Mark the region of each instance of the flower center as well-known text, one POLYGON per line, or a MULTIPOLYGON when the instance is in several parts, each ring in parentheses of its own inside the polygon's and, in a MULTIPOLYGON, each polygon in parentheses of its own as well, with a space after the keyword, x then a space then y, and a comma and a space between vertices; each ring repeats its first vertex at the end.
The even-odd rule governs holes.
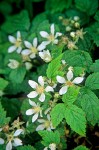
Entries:
POLYGON ((66 85, 71 86, 74 84, 70 81, 68 81, 67 80, 66 85))
POLYGON ((49 122, 48 120, 44 122, 45 129, 46 128, 50 127, 50 120, 49 122))
POLYGON ((13 135, 8 135, 7 139, 9 140, 7 141, 12 141, 13 139, 13 135))
POLYGON ((21 39, 17 39, 15 43, 16 48, 17 47, 20 47, 21 45, 21 39))
POLYGON ((33 110, 36 112, 34 113, 39 113, 41 109, 39 106, 37 107, 33 107, 33 110))
POLYGON ((54 35, 50 34, 48 37, 48 40, 52 42, 56 39, 55 38, 54 35))
POLYGON ((37 86, 37 89, 36 90, 38 94, 42 94, 44 91, 44 87, 42 86, 37 86))
POLYGON ((37 50, 35 47, 31 47, 31 52, 37 54, 38 51, 37 50))

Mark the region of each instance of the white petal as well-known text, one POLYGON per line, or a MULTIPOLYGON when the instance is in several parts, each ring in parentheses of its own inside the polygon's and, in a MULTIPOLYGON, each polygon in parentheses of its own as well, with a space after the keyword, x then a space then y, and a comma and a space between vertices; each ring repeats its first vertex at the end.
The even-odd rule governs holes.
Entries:
POLYGON ((41 43, 37 48, 39 52, 40 51, 41 51, 45 49, 47 47, 45 45, 41 43))
POLYGON ((0 128, 0 133, 2 130, 2 128, 0 128))
POLYGON ((73 73, 70 69, 67 73, 67 78, 69 82, 73 77, 73 73))
POLYGON ((62 33, 58 32, 55 34, 55 38, 59 37, 57 36, 62 36, 62 33))
POLYGON ((14 134, 14 136, 16 136, 20 135, 23 131, 23 129, 17 129, 14 134))
POLYGON ((50 35, 45 31, 41 31, 40 34, 42 37, 46 38, 50 35))
POLYGON ((66 86, 64 86, 60 89, 59 94, 61 95, 65 94, 67 92, 67 88, 69 87, 66 86))
POLYGON ((22 49, 22 47, 18 47, 16 51, 18 52, 16 53, 20 53, 22 49))
POLYGON ((48 147, 45 147, 44 150, 48 150, 48 147))
POLYGON ((14 141, 13 145, 16 146, 22 145, 22 141, 18 138, 14 138, 14 141))
POLYGON ((8 49, 8 53, 11 53, 16 50, 17 47, 15 46, 10 46, 8 49))
POLYGON ((43 41, 41 44, 45 46, 46 46, 52 42, 50 41, 43 41))
POLYGON ((24 55, 28 55, 32 52, 28 49, 24 49, 21 53, 24 55))
POLYGON ((55 44, 58 44, 58 39, 56 39, 52 42, 55 44))
POLYGON ((0 140, 0 145, 4 144, 4 141, 1 137, 0 140))
POLYGON ((6 146, 6 150, 12 150, 12 144, 10 140, 6 146))
POLYGON ((54 91, 52 87, 51 86, 47 86, 45 89, 46 92, 52 91, 53 92, 54 91))
POLYGON ((44 130, 45 126, 43 125, 39 125, 36 129, 36 131, 43 130, 44 130))
POLYGON ((29 80, 29 82, 28 82, 30 86, 34 89, 36 89, 38 85, 35 81, 29 80))
POLYGON ((32 98, 34 98, 38 96, 38 93, 35 91, 30 92, 27 96, 27 97, 32 98))
POLYGON ((45 94, 43 92, 39 98, 40 101, 43 102, 45 101, 45 94))
POLYGON ((39 124, 40 123, 44 123, 46 121, 43 119, 38 119, 39 124))
POLYGON ((34 38, 33 43, 33 45, 36 49, 37 45, 37 38, 34 38))
POLYGON ((32 46, 32 44, 30 42, 26 41, 24 41, 25 46, 30 49, 32 46))
POLYGON ((10 42, 14 44, 16 41, 15 37, 14 37, 10 35, 9 34, 8 38, 10 42))
POLYGON ((36 113, 32 118, 32 122, 35 122, 36 121, 38 117, 38 113, 36 113))
POLYGON ((50 116, 51 115, 47 114, 47 118, 50 122, 50 116))
POLYGON ((35 102, 30 100, 29 98, 29 104, 32 106, 37 106, 35 102))
POLYGON ((66 81, 64 77, 58 76, 56 78, 59 83, 65 83, 66 81))
POLYGON ((32 53, 30 56, 31 59, 34 59, 36 56, 36 54, 32 53))
POLYGON ((42 76, 39 76, 38 79, 39 84, 42 86, 44 86, 44 80, 42 76))
POLYGON ((54 35, 55 29, 54 24, 52 24, 51 27, 51 34, 54 35))
POLYGON ((41 59, 44 59, 44 53, 43 52, 39 52, 39 57, 40 55, 41 59))
POLYGON ((33 109, 29 109, 26 111, 26 115, 30 115, 34 114, 34 110, 33 109))
POLYGON ((21 34, 20 31, 17 31, 17 39, 21 38, 21 34))
POLYGON ((76 77, 73 81, 73 83, 77 84, 81 83, 84 79, 84 77, 76 77))

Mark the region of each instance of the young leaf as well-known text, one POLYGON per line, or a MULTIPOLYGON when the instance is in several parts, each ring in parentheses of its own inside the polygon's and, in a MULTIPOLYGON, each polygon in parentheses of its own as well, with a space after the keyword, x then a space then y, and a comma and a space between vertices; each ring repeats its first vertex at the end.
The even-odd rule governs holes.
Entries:
POLYGON ((86 78, 85 86, 92 90, 94 90, 99 89, 99 72, 95 72, 97 73, 94 73, 88 76, 87 80, 86 78))
POLYGON ((85 136, 86 128, 86 121, 85 114, 82 109, 81 109, 74 105, 70 105, 72 106, 66 107, 65 112, 65 118, 68 125, 70 125, 71 129, 78 133, 79 134, 83 136, 85 136))
POLYGON ((79 91, 79 87, 73 86, 69 88, 67 92, 67 93, 62 96, 62 101, 67 105, 72 105, 73 103, 76 99, 78 95, 79 91))
POLYGON ((29 145, 24 146, 26 145, 19 147, 18 146, 17 150, 37 150, 35 148, 29 145))
POLYGON ((89 149, 84 146, 80 145, 81 146, 78 146, 72 150, 87 150, 89 149))
POLYGON ((8 81, 4 80, 6 79, 0 78, 0 90, 4 90, 7 86, 8 85, 8 81))
POLYGON ((92 64, 90 68, 91 71, 94 72, 99 72, 99 59, 94 61, 96 62, 92 64))
POLYGON ((53 126, 56 127, 62 120, 64 118, 65 108, 64 104, 60 103, 61 104, 58 104, 52 109, 51 114, 51 118, 53 126))

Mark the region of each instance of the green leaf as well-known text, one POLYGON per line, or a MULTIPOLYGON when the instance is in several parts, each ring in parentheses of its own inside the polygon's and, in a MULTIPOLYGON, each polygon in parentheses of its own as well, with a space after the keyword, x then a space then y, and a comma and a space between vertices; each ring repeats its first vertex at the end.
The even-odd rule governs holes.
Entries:
POLYGON ((8 116, 6 119, 6 113, 3 108, 0 102, 0 127, 2 127, 7 124, 9 123, 10 119, 8 116))
POLYGON ((91 71, 94 72, 99 72, 99 59, 94 61, 96 62, 92 64, 90 68, 91 71))
POLYGON ((24 146, 26 145, 19 147, 18 146, 17 150, 37 150, 35 148, 30 145, 28 145, 24 146))
POLYGON ((65 108, 64 104, 60 103, 61 104, 58 104, 52 109, 51 114, 51 118, 53 126, 55 127, 60 124, 60 123, 64 117, 65 109, 65 108))
POLYGON ((98 7, 98 0, 93 1, 95 0, 83 0, 82 2, 79 0, 75 0, 75 4, 76 6, 79 10, 87 13, 87 15, 93 15, 96 11, 98 7))
POLYGON ((60 56, 53 60, 52 61, 48 66, 47 72, 47 76, 50 80, 50 78, 55 80, 57 75, 61 74, 63 72, 59 70, 61 66, 62 53, 60 56))
POLYGON ((49 146, 49 144, 54 143, 59 144, 60 142, 60 135, 58 131, 52 132, 54 131, 40 131, 38 132, 40 136, 42 136, 43 141, 42 142, 43 145, 45 146, 49 146))
POLYGON ((22 82, 24 79, 26 72, 26 68, 22 66, 16 69, 12 70, 9 76, 10 80, 15 83, 22 83, 22 82))
POLYGON ((84 146, 80 145, 81 146, 78 146, 72 150, 87 150, 89 149, 84 146))
POLYGON ((78 95, 79 91, 79 87, 73 86, 71 88, 70 86, 67 92, 67 93, 62 96, 62 101, 67 105, 72 105, 73 103, 76 99, 78 95))
POLYGON ((14 32, 19 30, 20 32, 20 30, 25 31, 27 31, 28 30, 30 26, 30 22, 28 14, 29 13, 25 10, 21 11, 20 13, 7 18, 6 22, 1 26, 1 29, 7 33, 10 34, 14 32))
POLYGON ((8 85, 8 81, 4 80, 6 79, 0 78, 0 90, 4 90, 7 86, 8 85))
POLYGON ((93 125, 95 125, 99 120, 99 100, 97 96, 90 90, 84 87, 84 88, 81 89, 80 92, 78 99, 78 100, 80 103, 80 104, 86 115, 87 120, 93 125))
POLYGON ((85 83, 85 86, 92 90, 94 90, 99 89, 99 72, 95 72, 97 73, 93 73, 88 76, 85 83))
POLYGON ((79 134, 83 136, 85 136, 86 128, 86 121, 85 114, 82 109, 81 109, 74 105, 70 105, 72 106, 66 107, 65 112, 65 118, 68 125, 70 125, 71 129, 78 133, 79 134))
POLYGON ((96 21, 99 21, 99 10, 98 10, 95 15, 94 17, 96 21))

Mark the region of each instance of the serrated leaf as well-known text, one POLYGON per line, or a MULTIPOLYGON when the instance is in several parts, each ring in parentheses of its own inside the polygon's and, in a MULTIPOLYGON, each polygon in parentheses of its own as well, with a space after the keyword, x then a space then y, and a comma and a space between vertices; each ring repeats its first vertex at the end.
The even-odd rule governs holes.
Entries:
POLYGON ((76 99, 78 95, 79 91, 80 88, 78 87, 72 86, 71 88, 70 86, 67 92, 67 93, 62 96, 62 101, 67 105, 72 105, 73 103, 76 99))
POLYGON ((99 89, 99 72, 95 72, 97 73, 94 73, 88 76, 85 83, 85 86, 92 90, 94 90, 99 89))
POLYGON ((70 125, 71 129, 79 134, 83 136, 85 136, 86 128, 86 121, 85 114, 82 109, 81 109, 74 105, 69 106, 71 107, 66 107, 65 112, 65 118, 68 125, 70 125))
POLYGON ((95 125, 99 120, 99 100, 97 96, 90 90, 86 88, 82 88, 80 91, 80 94, 78 98, 78 101, 80 101, 80 104, 86 115, 87 120, 93 125, 95 125))
POLYGON ((90 68, 91 71, 94 72, 99 72, 99 59, 94 61, 96 62, 92 64, 90 68))
POLYGON ((59 144, 60 142, 60 135, 58 131, 52 132, 54 131, 39 131, 38 133, 41 135, 43 140, 42 143, 44 146, 49 146, 49 144, 54 143, 59 144))
POLYGON ((8 85, 8 81, 2 78, 0 78, 0 90, 4 90, 7 86, 8 85))
POLYGON ((23 80, 25 76, 26 72, 26 68, 21 66, 22 67, 20 67, 16 69, 12 70, 9 76, 9 78, 12 82, 17 83, 22 83, 23 80))
POLYGON ((61 56, 60 54, 60 56, 53 60, 52 61, 48 66, 47 73, 47 77, 51 79, 56 79, 56 76, 60 74, 61 73, 63 72, 59 70, 61 65, 62 54, 61 56))
POLYGON ((82 146, 78 146, 72 150, 88 150, 88 148, 84 146, 80 145, 82 146))
POLYGON ((6 113, 3 108, 0 102, 0 127, 1 127, 9 123, 10 119, 9 117, 6 117, 6 113))
POLYGON ((64 117, 65 109, 65 108, 64 104, 60 103, 61 104, 58 104, 52 109, 51 114, 51 118, 53 126, 56 127, 59 123, 60 125, 60 123, 64 117))
POLYGON ((35 148, 30 145, 28 145, 24 146, 26 145, 19 147, 18 146, 17 150, 37 150, 35 148))

